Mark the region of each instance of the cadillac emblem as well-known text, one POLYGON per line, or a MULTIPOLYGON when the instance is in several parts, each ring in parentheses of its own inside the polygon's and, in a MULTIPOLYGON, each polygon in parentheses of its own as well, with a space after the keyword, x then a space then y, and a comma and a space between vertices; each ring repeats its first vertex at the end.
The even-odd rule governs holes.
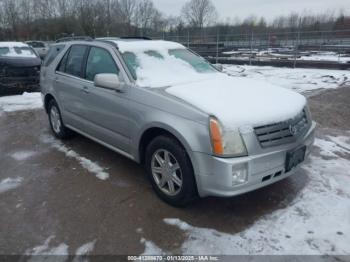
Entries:
POLYGON ((291 135, 295 136, 298 132, 298 129, 296 125, 291 125, 289 126, 289 130, 291 134, 291 135))

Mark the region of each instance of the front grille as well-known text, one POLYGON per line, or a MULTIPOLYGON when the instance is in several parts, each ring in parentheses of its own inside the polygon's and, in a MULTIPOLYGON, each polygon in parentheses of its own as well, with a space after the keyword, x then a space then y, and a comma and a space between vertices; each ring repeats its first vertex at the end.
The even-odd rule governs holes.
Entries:
POLYGON ((255 133, 260 144, 263 148, 281 145, 295 142, 298 138, 306 133, 310 124, 305 109, 301 113, 294 118, 287 121, 277 123, 268 125, 261 126, 254 128, 255 133))
POLYGON ((10 67, 6 69, 6 76, 9 77, 31 77, 37 75, 40 69, 37 65, 36 67, 10 67))

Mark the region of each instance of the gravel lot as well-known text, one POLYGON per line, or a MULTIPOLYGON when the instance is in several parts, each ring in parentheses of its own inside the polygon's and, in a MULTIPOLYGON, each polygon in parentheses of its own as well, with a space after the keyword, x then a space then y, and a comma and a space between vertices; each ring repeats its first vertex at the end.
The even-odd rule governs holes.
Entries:
POLYGON ((314 254, 350 255, 350 163, 350 87, 344 86, 321 91, 317 89, 308 92, 311 110, 318 125, 316 145, 310 158, 294 176, 263 189, 230 199, 209 198, 200 200, 188 208, 178 209, 166 205, 157 198, 148 182, 142 167, 119 155, 81 136, 77 136, 69 141, 61 142, 51 137, 45 112, 34 105, 26 110, 13 104, 16 108, 12 110, 0 110, 0 233, 0 254, 142 254, 314 254))

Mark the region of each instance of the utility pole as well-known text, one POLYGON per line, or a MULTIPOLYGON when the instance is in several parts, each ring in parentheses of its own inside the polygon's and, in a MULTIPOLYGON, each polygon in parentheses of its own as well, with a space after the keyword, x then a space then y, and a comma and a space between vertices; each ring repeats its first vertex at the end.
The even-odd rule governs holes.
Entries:
POLYGON ((217 34, 216 41, 217 39, 216 44, 216 64, 218 64, 219 49, 219 29, 218 27, 217 34))
POLYGON ((187 36, 187 48, 189 48, 190 42, 190 34, 189 29, 188 27, 187 36))
POLYGON ((299 27, 297 35, 297 39, 296 43, 294 47, 295 51, 294 49, 294 59, 293 68, 296 68, 297 58, 297 53, 299 48, 300 40, 300 27, 299 27))
POLYGON ((250 48, 250 49, 249 64, 252 65, 252 61, 253 47, 253 41, 254 37, 253 30, 251 32, 250 48))

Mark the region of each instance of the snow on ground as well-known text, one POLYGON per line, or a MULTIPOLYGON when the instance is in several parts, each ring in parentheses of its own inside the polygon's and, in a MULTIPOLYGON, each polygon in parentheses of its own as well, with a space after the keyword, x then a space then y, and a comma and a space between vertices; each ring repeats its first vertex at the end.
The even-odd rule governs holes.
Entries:
POLYGON ((267 67, 257 66, 248 66, 228 65, 224 65, 224 72, 234 76, 240 76, 265 81, 275 85, 294 90, 300 93, 306 93, 314 90, 323 89, 334 89, 346 84, 350 84, 350 71, 342 70, 312 69, 296 68, 297 69, 289 68, 282 68, 266 66, 267 67))
MULTIPOLYGON (((187 239, 182 245, 182 254, 210 254, 214 255, 227 254, 243 255, 248 254, 311 255, 325 254, 350 255, 350 166, 350 142, 348 137, 336 137, 328 136, 324 139, 317 139, 315 145, 319 152, 314 152, 303 167, 307 174, 309 180, 305 187, 288 207, 276 211, 261 218, 248 228, 238 234, 228 234, 212 229, 195 227, 176 218, 163 219, 165 223, 176 227, 183 231, 187 234, 187 239)), ((143 241, 145 245, 145 253, 150 254, 165 253, 151 242, 143 241)))
POLYGON ((140 242, 145 245, 145 249, 142 255, 166 255, 166 252, 165 252, 157 246, 154 242, 150 241, 145 240, 147 239, 141 238, 140 242))
POLYGON ((23 93, 22 95, 8 96, 0 97, 0 111, 10 112, 26 110, 38 109, 43 107, 43 105, 41 97, 41 93, 35 92, 37 93, 23 93))
MULTIPOLYGON (((43 244, 30 249, 26 250, 25 255, 31 256, 29 261, 51 261, 52 256, 55 255, 54 261, 67 261, 69 253, 68 251, 69 247, 67 244, 63 243, 57 245, 51 244, 55 238, 54 234, 53 236, 48 237, 43 244)), ((80 247, 74 252, 75 256, 73 261, 84 261, 83 256, 87 255, 93 251, 96 241, 96 240, 85 244, 80 247)))
POLYGON ((330 62, 349 63, 350 61, 350 56, 340 55, 334 52, 325 52, 323 53, 315 54, 308 56, 302 56, 297 60, 316 61, 325 61, 330 62))
POLYGON ((42 136, 41 139, 44 143, 48 144, 59 151, 65 154, 67 157, 72 158, 78 161, 82 167, 89 171, 91 173, 95 175, 98 179, 103 180, 107 180, 109 177, 109 173, 105 172, 103 167, 102 167, 97 163, 90 160, 84 157, 79 155, 78 153, 73 150, 69 149, 69 148, 59 141, 49 136, 42 136))
MULTIPOLYGON (((65 260, 68 255, 68 247, 66 244, 62 243, 56 246, 54 246, 50 245, 50 242, 56 237, 54 236, 49 236, 42 245, 37 246, 31 249, 29 249, 24 253, 27 255, 36 256, 40 255, 41 256, 45 256, 58 255, 62 256, 62 261, 66 261, 65 260)), ((36 261, 34 257, 32 261, 36 261)), ((41 261, 46 261, 44 260, 43 260, 41 261)))
POLYGON ((23 180, 21 177, 17 177, 19 178, 7 178, 0 181, 0 194, 5 192, 16 188, 20 186, 23 180))
POLYGON ((37 154, 35 151, 18 151, 20 152, 16 152, 12 154, 11 153, 11 157, 17 161, 23 161, 28 159, 37 154))
POLYGON ((88 243, 87 243, 83 245, 77 249, 76 254, 78 256, 83 256, 88 254, 92 252, 93 251, 95 246, 96 240, 93 241, 88 243))

